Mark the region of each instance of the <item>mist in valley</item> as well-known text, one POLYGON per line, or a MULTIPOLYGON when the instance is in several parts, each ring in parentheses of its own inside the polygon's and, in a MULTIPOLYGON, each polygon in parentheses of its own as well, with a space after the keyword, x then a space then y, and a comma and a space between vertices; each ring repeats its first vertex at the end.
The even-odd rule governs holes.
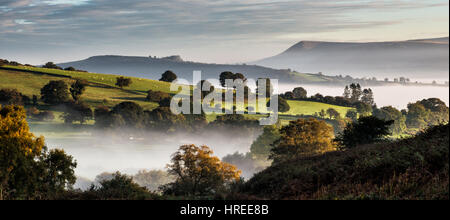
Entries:
POLYGON ((227 155, 237 153, 235 152, 244 153, 249 152, 251 144, 262 133, 257 129, 251 132, 238 129, 227 131, 223 130, 213 131, 204 131, 200 133, 183 132, 171 133, 166 133, 151 131, 143 132, 133 135, 133 131, 127 130, 116 130, 113 132, 105 132, 93 129, 73 128, 67 128, 62 132, 56 132, 63 129, 56 127, 45 127, 33 126, 32 131, 37 135, 44 135, 48 149, 60 148, 65 150, 67 154, 72 155, 78 164, 75 173, 78 178, 75 188, 87 189, 91 184, 95 182, 97 176, 103 173, 113 173, 118 171, 124 174, 132 176, 143 170, 166 170, 166 165, 170 163, 171 157, 179 148, 180 146, 194 144, 198 146, 205 145, 209 147, 214 151, 214 155, 221 159, 227 155))
MULTIPOLYGON (((388 106, 392 106, 399 109, 405 109, 409 103, 413 103, 424 99, 433 98, 438 98, 445 102, 449 106, 449 86, 426 86, 404 85, 397 84, 399 85, 375 86, 368 86, 363 88, 371 88, 374 93, 375 102, 378 107, 388 106)), ((338 86, 303 85, 301 84, 279 84, 279 92, 282 93, 292 90, 297 87, 302 87, 306 89, 309 96, 319 93, 325 96, 342 96, 344 91, 344 87, 338 86)))

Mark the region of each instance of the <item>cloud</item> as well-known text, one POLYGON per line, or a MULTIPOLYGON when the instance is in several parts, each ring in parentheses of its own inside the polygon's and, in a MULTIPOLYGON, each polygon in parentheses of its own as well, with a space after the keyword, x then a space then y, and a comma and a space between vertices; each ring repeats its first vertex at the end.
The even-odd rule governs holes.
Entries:
POLYGON ((395 18, 388 20, 374 14, 379 13, 404 11, 420 8, 448 6, 448 1, 436 0, 423 1, 415 0, 317 0, 187 0, 129 0, 125 1, 97 0, 0 0, 0 39, 8 39, 8 44, 15 41, 19 43, 32 40, 44 45, 65 45, 69 47, 77 45, 98 45, 131 44, 165 42, 172 42, 176 44, 187 39, 192 43, 197 42, 200 46, 204 40, 245 41, 271 39, 276 40, 278 36, 287 36, 355 29, 372 28, 376 26, 387 26, 404 21, 395 18), (357 14, 367 14, 367 16, 357 16, 357 14))

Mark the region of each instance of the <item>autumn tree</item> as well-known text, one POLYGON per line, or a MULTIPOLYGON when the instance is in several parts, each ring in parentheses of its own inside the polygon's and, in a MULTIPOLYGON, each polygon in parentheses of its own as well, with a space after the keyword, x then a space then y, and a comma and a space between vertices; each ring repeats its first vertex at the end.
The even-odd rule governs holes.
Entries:
POLYGON ((132 84, 132 80, 131 78, 127 78, 120 76, 122 77, 117 77, 116 79, 116 83, 115 85, 120 87, 121 88, 130 86, 132 84))
POLYGON ((309 119, 299 119, 291 122, 280 130, 280 139, 276 141, 275 146, 272 150, 270 158, 274 160, 274 163, 277 163, 294 159, 300 157, 307 156, 311 156, 331 151, 336 149, 333 140, 334 133, 333 128, 326 123, 326 122, 311 118, 309 119))
POLYGON ((213 152, 209 147, 205 146, 198 147, 194 145, 182 145, 179 149, 173 156, 171 162, 168 166, 170 174, 176 176, 176 182, 165 185, 164 190, 164 194, 195 196, 206 196, 211 195, 223 189, 235 181, 239 181, 241 172, 234 166, 227 163, 221 162, 219 158, 213 156, 213 152))
POLYGON ((26 114, 24 108, 20 106, 0 106, 0 200, 5 199, 45 199, 59 192, 75 182, 74 170, 76 165, 72 157, 67 155, 62 150, 54 150, 48 151, 44 145, 44 137, 35 137, 30 131, 26 119, 26 114))
POLYGON ((69 99, 70 94, 69 93, 67 84, 62 80, 58 80, 60 81, 51 81, 41 89, 41 97, 44 102, 48 104, 61 104, 67 102, 69 99))

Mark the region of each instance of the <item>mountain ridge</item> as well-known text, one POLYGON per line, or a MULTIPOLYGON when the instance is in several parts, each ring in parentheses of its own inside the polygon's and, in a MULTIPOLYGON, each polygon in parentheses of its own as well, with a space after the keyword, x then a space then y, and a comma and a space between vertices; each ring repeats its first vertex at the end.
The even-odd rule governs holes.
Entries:
POLYGON ((303 72, 322 72, 329 75, 344 74, 359 77, 375 76, 382 77, 398 77, 399 74, 413 78, 448 78, 449 37, 440 38, 422 39, 403 41, 371 42, 338 42, 316 41, 301 41, 295 44, 280 54, 250 63, 273 68, 289 68, 303 72))

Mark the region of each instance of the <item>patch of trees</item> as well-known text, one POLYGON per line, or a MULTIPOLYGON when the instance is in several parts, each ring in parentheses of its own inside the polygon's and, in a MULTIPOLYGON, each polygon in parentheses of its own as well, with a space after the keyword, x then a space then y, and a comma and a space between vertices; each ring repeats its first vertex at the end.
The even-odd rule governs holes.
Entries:
POLYGON ((116 84, 114 84, 122 89, 124 87, 128 87, 132 84, 132 80, 131 78, 127 78, 120 76, 122 77, 117 77, 116 80, 116 84))
POLYGON ((373 116, 383 120, 386 121, 391 121, 393 122, 390 128, 391 129, 391 133, 397 135, 402 134, 406 129, 406 119, 402 112, 395 108, 391 106, 385 106, 387 107, 378 108, 374 109, 373 114, 373 116))
POLYGON ((159 91, 155 91, 149 90, 147 94, 146 100, 151 102, 155 102, 158 103, 165 99, 166 99, 171 97, 170 94, 159 91))
POLYGON ((241 81, 245 84, 247 80, 245 76, 241 73, 234 73, 227 71, 226 72, 222 72, 219 77, 219 81, 220 81, 222 87, 224 87, 228 88, 232 85, 228 85, 226 84, 227 80, 243 80, 241 81))
POLYGON ((426 99, 413 103, 408 104, 407 110, 403 111, 403 113, 406 117, 406 124, 408 128, 417 129, 423 129, 430 126, 442 124, 449 122, 449 109, 444 102, 436 98, 426 99))
POLYGON ((290 100, 311 101, 324 103, 334 105, 350 107, 356 107, 362 103, 366 105, 374 106, 375 104, 374 99, 374 95, 373 91, 369 88, 363 89, 360 84, 352 84, 345 87, 343 95, 334 97, 330 96, 324 96, 318 93, 307 98, 307 92, 304 88, 300 87, 296 88, 292 91, 281 95, 284 99, 290 100))
POLYGON ((28 199, 52 199, 58 194, 65 191, 67 187, 75 183, 74 170, 77 164, 71 156, 65 154, 65 151, 56 149, 48 151, 45 146, 43 137, 36 138, 29 130, 26 120, 26 113, 22 106, 10 106, 0 107, 0 147, 0 200, 7 199, 11 200, 28 199))
POLYGON ((389 121, 383 120, 373 116, 369 116, 367 117, 361 117, 356 121, 348 124, 344 131, 336 137, 335 142, 337 142, 341 149, 350 149, 362 145, 370 144, 378 142, 385 140, 386 137, 391 134, 390 128, 394 121, 389 121))
POLYGON ((169 70, 167 70, 167 71, 163 73, 161 79, 158 81, 168 82, 170 83, 176 80, 177 79, 177 75, 173 72, 169 70))
POLYGON ((263 132, 252 144, 250 148, 250 153, 252 157, 258 160, 268 160, 269 157, 272 149, 274 147, 274 143, 281 137, 280 135, 280 131, 278 127, 279 126, 272 125, 274 126, 265 126, 263 130, 263 132))
POLYGON ((73 124, 74 122, 78 122, 81 124, 87 123, 85 122, 93 118, 93 112, 90 106, 83 102, 79 101, 71 101, 73 102, 69 102, 64 105, 65 107, 64 112, 61 116, 61 117, 67 125, 68 124, 73 124))
POLYGON ((64 69, 58 66, 52 62, 48 62, 43 66, 41 67, 49 69, 55 69, 62 70, 64 69))
POLYGON ((151 111, 146 111, 139 105, 133 102, 123 102, 110 109, 104 106, 98 107, 95 111, 95 124, 98 128, 107 129, 125 128, 132 129, 140 129, 145 128, 163 131, 175 130, 179 128, 185 128, 188 124, 184 115, 176 115, 171 112, 170 108, 161 106, 151 111))
POLYGON ((0 104, 7 105, 22 105, 31 104, 31 100, 28 96, 24 95, 21 93, 16 89, 0 89, 0 104))

